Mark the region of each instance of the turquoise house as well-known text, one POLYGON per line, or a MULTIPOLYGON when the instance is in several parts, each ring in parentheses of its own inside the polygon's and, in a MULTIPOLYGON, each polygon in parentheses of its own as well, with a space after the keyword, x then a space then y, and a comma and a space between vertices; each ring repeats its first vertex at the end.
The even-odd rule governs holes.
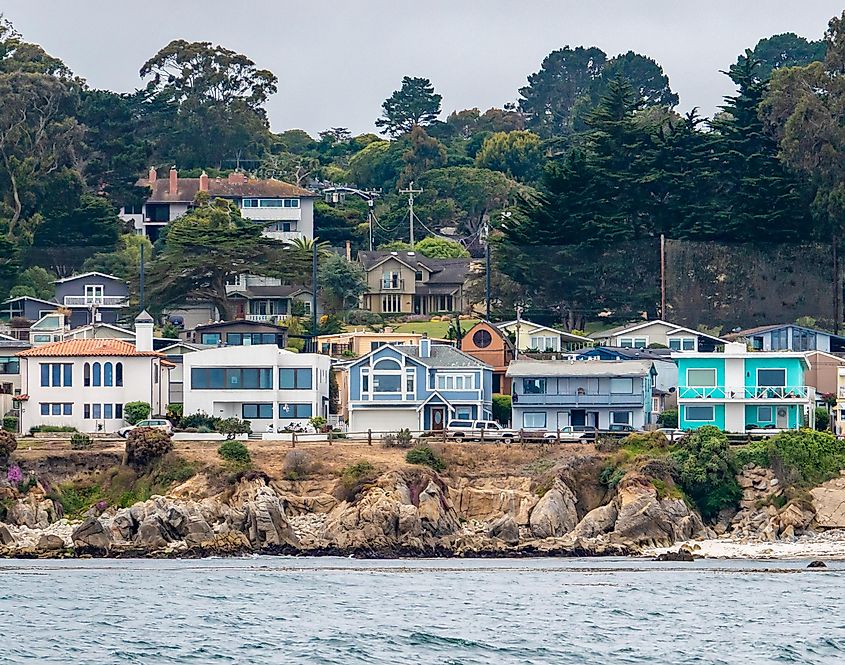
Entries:
POLYGON ((689 430, 712 424, 724 431, 742 433, 759 429, 797 429, 805 425, 814 426, 815 389, 806 385, 805 373, 810 367, 804 352, 750 352, 743 343, 728 343, 723 352, 707 353, 686 352, 672 355, 678 364, 678 386, 679 428, 689 430))

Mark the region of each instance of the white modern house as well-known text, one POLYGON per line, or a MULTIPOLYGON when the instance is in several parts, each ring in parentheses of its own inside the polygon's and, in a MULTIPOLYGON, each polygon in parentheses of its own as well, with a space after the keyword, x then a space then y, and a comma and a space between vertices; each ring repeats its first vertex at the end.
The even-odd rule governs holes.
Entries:
POLYGON ((169 372, 172 365, 162 354, 153 351, 153 319, 143 311, 135 320, 135 342, 113 339, 76 339, 43 344, 19 353, 21 377, 21 431, 26 432, 37 425, 70 426, 84 432, 113 432, 126 424, 123 417, 125 403, 138 401, 150 403, 152 415, 162 413, 166 409, 169 391, 169 372))
POLYGON ((154 242, 164 226, 185 214, 193 204, 198 193, 205 192, 212 198, 221 198, 229 200, 239 208, 242 216, 264 226, 265 235, 281 240, 288 241, 300 238, 313 238, 313 204, 318 194, 289 183, 273 179, 265 180, 248 178, 246 174, 239 172, 230 173, 227 178, 210 178, 204 173, 198 178, 179 178, 176 168, 171 168, 167 179, 159 179, 155 168, 151 168, 147 178, 138 181, 138 186, 150 188, 150 195, 142 205, 136 208, 124 207, 121 211, 121 218, 125 221, 132 222, 137 233, 146 235, 154 242))
POLYGON ((311 417, 318 416, 328 417, 329 411, 329 387, 331 359, 323 354, 297 353, 281 349, 275 344, 259 344, 247 346, 226 346, 195 351, 184 355, 182 359, 183 385, 183 411, 185 415, 202 413, 221 418, 234 417, 250 421, 253 432, 279 432, 292 425, 306 425, 311 417))

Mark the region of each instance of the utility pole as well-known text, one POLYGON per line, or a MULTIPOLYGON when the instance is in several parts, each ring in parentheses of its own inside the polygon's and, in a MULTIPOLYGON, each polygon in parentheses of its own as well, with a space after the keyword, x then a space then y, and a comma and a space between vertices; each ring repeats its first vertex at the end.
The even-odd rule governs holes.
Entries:
POLYGON ((140 243, 140 260, 139 291, 140 308, 143 312, 145 308, 145 259, 144 244, 140 243))
POLYGON ((519 353, 520 332, 521 326, 521 319, 523 311, 522 305, 516 305, 516 336, 514 357, 518 359, 519 353))
POLYGON ((660 236, 660 269, 661 291, 661 303, 660 318, 665 320, 666 314, 666 284, 665 271, 666 267, 665 260, 665 235, 661 233, 660 236))
POLYGON ((367 201, 368 207, 368 213, 367 220, 368 218, 369 239, 368 246, 370 251, 372 252, 374 248, 373 238, 374 206, 374 199, 370 197, 367 201))
POLYGON ((414 182, 410 181, 408 189, 400 189, 399 193, 405 194, 409 195, 408 203, 409 207, 409 236, 411 249, 413 249, 415 244, 414 233, 414 195, 422 193, 424 189, 414 189, 414 182))
POLYGON ((317 301, 318 279, 318 244, 315 239, 313 242, 312 265, 312 335, 310 352, 315 353, 317 349, 317 301))
POLYGON ((489 231, 489 222, 486 222, 484 227, 485 245, 485 260, 486 294, 486 319, 489 323, 491 316, 491 265, 490 254, 489 231))

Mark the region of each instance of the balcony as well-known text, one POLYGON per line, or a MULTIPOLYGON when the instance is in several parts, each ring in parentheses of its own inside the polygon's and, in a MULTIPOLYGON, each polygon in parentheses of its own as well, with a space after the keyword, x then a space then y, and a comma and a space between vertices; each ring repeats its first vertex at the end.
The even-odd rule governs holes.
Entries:
POLYGON ((261 234, 265 237, 290 243, 296 240, 305 238, 306 237, 304 233, 297 231, 278 231, 265 229, 261 234))
POLYGON ((405 279, 382 279, 380 282, 381 290, 386 291, 397 291, 404 290, 405 283, 405 279))
POLYGON ((605 394, 517 394, 513 395, 513 403, 522 406, 572 407, 577 408, 583 406, 623 406, 642 407, 644 403, 643 394, 605 394))
POLYGON ((63 301, 64 306, 69 307, 90 307, 94 306, 101 307, 119 307, 127 304, 127 296, 64 296, 63 301))
POLYGON ((256 322, 272 322, 284 320, 288 318, 289 314, 246 314, 245 317, 246 320, 256 322))
POLYGON ((703 387, 679 386, 678 391, 678 399, 690 399, 728 401, 736 400, 757 401, 782 400, 791 401, 805 401, 814 394, 814 388, 806 386, 720 386, 703 387))

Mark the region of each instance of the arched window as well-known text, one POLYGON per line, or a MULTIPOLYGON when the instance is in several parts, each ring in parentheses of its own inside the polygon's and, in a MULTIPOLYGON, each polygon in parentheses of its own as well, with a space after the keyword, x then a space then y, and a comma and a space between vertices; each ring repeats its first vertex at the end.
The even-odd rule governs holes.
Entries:
POLYGON ((383 359, 376 362, 374 366, 377 370, 381 371, 386 370, 400 370, 401 368, 400 364, 396 361, 391 359, 383 359))
POLYGON ((110 388, 113 384, 113 366, 111 362, 105 362, 103 368, 103 385, 110 388))
POLYGON ((382 359, 375 363, 373 368, 372 383, 372 392, 379 393, 402 393, 402 372, 401 365, 396 361, 392 359, 382 359))
POLYGON ((101 366, 99 362, 93 363, 92 380, 92 386, 101 386, 101 366))
POLYGON ((91 386, 91 368, 90 363, 86 362, 84 365, 84 380, 83 382, 84 386, 91 386))
POLYGON ((121 362, 117 362, 115 365, 115 386, 123 386, 123 366, 121 362))

